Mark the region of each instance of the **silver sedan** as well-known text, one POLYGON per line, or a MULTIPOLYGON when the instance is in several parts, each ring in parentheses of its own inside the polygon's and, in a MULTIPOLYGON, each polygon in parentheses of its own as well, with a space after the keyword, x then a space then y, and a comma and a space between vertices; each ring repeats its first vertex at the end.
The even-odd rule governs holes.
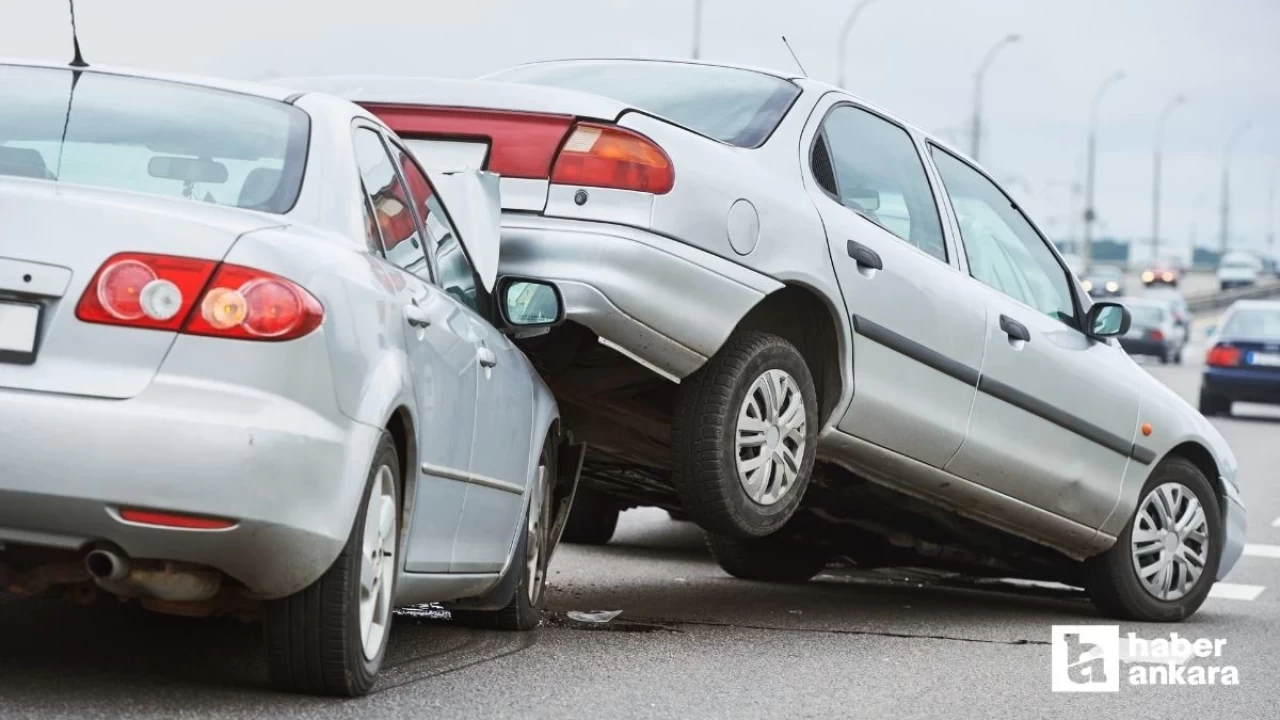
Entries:
POLYGON ((504 333, 543 333, 564 316, 559 293, 552 284, 497 277, 497 179, 482 173, 452 173, 433 183, 385 125, 355 105, 324 95, 127 72, 10 63, 0 68, 0 383, 0 588, 23 596, 60 588, 85 601, 102 592, 139 600, 148 609, 188 615, 262 611, 272 678, 281 689, 349 695, 368 691, 383 659, 394 606, 445 601, 463 622, 519 631, 538 625, 546 570, 573 495, 577 464, 559 465, 558 407, 526 358, 504 333))

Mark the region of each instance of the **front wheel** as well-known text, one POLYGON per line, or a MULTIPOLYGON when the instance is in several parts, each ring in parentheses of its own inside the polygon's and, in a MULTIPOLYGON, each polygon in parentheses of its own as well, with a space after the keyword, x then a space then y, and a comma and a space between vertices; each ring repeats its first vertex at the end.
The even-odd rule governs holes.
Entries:
POLYGON ((728 538, 707 534, 707 544, 712 555, 723 570, 732 576, 743 579, 771 582, 804 582, 811 579, 824 569, 832 554, 823 548, 772 537, 745 539, 728 538))
POLYGON ((365 493, 347 544, 328 571, 311 586, 293 595, 266 603, 264 625, 271 681, 278 689, 295 692, 353 697, 368 693, 382 664, 391 625, 398 549, 400 467, 391 437, 384 435, 375 453, 365 493))
POLYGON ((816 391, 807 363, 795 346, 780 336, 749 330, 732 336, 707 364, 679 385, 677 406, 672 428, 673 482, 684 510, 704 529, 719 536, 743 538, 762 537, 774 533, 794 515, 807 488, 814 463, 818 419, 816 391))
POLYGON ((1110 550, 1085 562, 1086 586, 1096 606, 1106 615, 1120 619, 1153 622, 1179 622, 1194 613, 1205 600, 1216 578, 1224 533, 1217 495, 1204 475, 1194 464, 1182 457, 1169 457, 1152 472, 1142 491, 1135 514, 1110 550))

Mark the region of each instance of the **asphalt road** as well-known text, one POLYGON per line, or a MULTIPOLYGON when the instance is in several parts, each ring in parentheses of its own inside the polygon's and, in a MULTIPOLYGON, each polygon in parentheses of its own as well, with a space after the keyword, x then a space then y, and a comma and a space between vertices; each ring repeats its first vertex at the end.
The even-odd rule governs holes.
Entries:
MULTIPOLYGON (((1280 413, 1238 404, 1240 417, 1215 421, 1239 456, 1241 485, 1250 509, 1250 552, 1195 617, 1183 624, 1121 626, 1148 638, 1170 633, 1227 640, 1221 662, 1239 668, 1239 687, 1124 687, 1116 694, 1066 695, 1050 693, 1050 625, 1104 623, 1074 591, 1003 586, 993 590, 954 587, 905 573, 832 572, 802 586, 774 585, 731 580, 708 558, 697 529, 651 509, 627 512, 613 543, 603 548, 563 547, 554 561, 547 626, 530 635, 514 635, 458 629, 445 622, 399 618, 385 674, 371 698, 343 701, 278 695, 265 688, 258 627, 233 620, 202 621, 158 616, 121 608, 84 609, 53 601, 20 603, 0 597, 0 718, 216 717, 221 718, 807 718, 1163 718, 1273 718, 1280 706, 1280 558, 1280 526, 1280 490, 1272 481, 1280 464, 1280 413), (602 627, 566 621, 568 610, 623 610, 621 617, 602 627)), ((1198 387, 1197 367, 1147 366, 1152 373, 1190 399, 1198 387)))

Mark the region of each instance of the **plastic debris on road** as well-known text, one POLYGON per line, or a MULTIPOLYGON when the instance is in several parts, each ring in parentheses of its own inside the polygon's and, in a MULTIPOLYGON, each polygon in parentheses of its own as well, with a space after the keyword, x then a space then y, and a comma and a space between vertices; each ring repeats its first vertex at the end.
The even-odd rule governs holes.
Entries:
POLYGON ((565 614, 569 619, 580 622, 601 624, 610 622, 621 614, 623 610, 613 610, 611 611, 569 611, 565 614))

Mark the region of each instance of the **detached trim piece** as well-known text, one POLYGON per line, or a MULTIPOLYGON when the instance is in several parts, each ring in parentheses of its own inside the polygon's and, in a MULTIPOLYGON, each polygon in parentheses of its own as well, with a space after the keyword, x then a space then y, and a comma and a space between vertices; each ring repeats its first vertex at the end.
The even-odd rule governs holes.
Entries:
POLYGON ((878 324, 857 315, 852 315, 854 331, 870 340, 945 374, 966 384, 977 387, 979 383, 980 371, 970 367, 878 324))
POLYGON ((470 484, 481 486, 518 495, 523 495, 525 488, 516 484, 485 476, 438 466, 427 463, 422 463, 421 468, 422 472, 432 475, 470 484))
POLYGON ((851 316, 855 333, 975 388, 979 391, 1043 419, 1141 464, 1150 465, 1157 457, 1155 452, 1123 438, 1009 385, 983 375, 979 371, 858 315, 851 316))

